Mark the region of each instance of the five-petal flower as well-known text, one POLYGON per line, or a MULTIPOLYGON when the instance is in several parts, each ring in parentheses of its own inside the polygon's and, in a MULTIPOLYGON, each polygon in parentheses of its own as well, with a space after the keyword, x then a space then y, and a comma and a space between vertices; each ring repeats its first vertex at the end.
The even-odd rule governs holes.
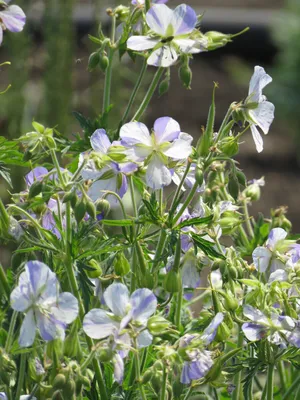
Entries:
POLYGON ((15 5, 8 6, 8 5, 2 2, 0 4, 0 45, 3 40, 3 31, 6 29, 12 32, 20 32, 22 31, 26 21, 26 16, 23 11, 19 6, 15 5))

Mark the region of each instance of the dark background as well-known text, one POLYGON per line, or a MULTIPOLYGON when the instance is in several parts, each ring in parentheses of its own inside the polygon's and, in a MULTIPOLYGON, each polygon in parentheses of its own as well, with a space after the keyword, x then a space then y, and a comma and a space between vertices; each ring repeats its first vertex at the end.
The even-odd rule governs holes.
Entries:
MULTIPOLYGON (((218 125, 221 121, 230 103, 244 98, 247 94, 249 81, 255 65, 262 65, 275 80, 265 93, 276 106, 276 118, 265 141, 265 151, 257 155, 250 132, 246 135, 238 159, 248 179, 265 177, 266 183, 260 202, 253 206, 253 213, 261 211, 268 217, 270 208, 285 205, 289 207, 289 216, 294 226, 294 231, 300 230, 300 223, 298 194, 300 190, 298 155, 299 151, 300 42, 300 1, 268 0, 250 0, 246 1, 230 0, 191 0, 187 3, 194 7, 199 14, 204 12, 202 31, 217 30, 232 34, 248 26, 251 30, 223 49, 212 53, 196 55, 192 63, 193 77, 192 90, 185 90, 178 80, 176 67, 172 69, 172 85, 169 93, 161 98, 154 98, 146 118, 150 126, 157 117, 168 115, 178 120, 183 130, 198 138, 201 126, 205 124, 214 80, 220 84, 216 96, 218 125)), ((101 0, 86 1, 72 0, 14 0, 14 4, 20 5, 28 16, 28 22, 23 33, 17 34, 6 32, 1 50, 1 62, 9 60, 13 65, 3 67, 0 76, 0 87, 4 89, 10 82, 13 87, 0 98, 0 135, 15 138, 31 130, 32 118, 50 127, 56 126, 59 131, 67 136, 81 131, 72 114, 73 109, 89 117, 94 117, 101 112, 103 85, 103 75, 100 70, 89 73, 87 67, 89 54, 97 48, 87 37, 88 33, 97 34, 98 24, 101 20, 105 29, 107 21, 105 9, 114 4, 101 0)), ((116 127, 137 75, 139 61, 135 66, 129 58, 123 57, 121 66, 116 62, 113 78, 112 102, 116 105, 110 118, 111 125, 116 127)), ((24 171, 13 171, 13 179, 16 190, 20 190, 24 171)), ((2 183, 0 187, 1 198, 7 199, 7 187, 2 183)), ((150 80, 155 70, 150 67, 146 81, 150 80)), ((170 8, 182 2, 169 0, 170 8)))

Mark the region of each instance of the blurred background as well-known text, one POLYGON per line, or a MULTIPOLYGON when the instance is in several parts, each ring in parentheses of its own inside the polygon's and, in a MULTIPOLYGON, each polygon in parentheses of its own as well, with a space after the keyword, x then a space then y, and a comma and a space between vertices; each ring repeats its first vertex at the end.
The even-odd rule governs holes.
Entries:
MULTIPOLYGON (((150 126, 157 117, 168 115, 179 121, 182 129, 197 138, 206 120, 214 80, 220 84, 216 94, 217 111, 217 125, 219 125, 231 102, 246 98, 250 78, 255 65, 262 65, 275 81, 266 89, 266 94, 276 106, 276 118, 265 141, 265 151, 257 154, 249 131, 246 136, 238 160, 248 179, 265 177, 266 181, 261 200, 253 206, 253 214, 261 210, 268 217, 270 208, 286 205, 295 231, 300 231, 300 219, 298 195, 300 191, 299 166, 300 142, 300 0, 188 0, 187 3, 194 7, 198 14, 205 13, 202 26, 203 31, 215 30, 234 34, 249 25, 250 30, 223 49, 210 53, 196 55, 192 62, 193 78, 192 91, 182 88, 177 76, 177 68, 172 69, 170 92, 162 97, 153 99, 146 118, 150 126)), ((6 32, 1 51, 1 62, 9 60, 13 65, 2 67, 0 75, 0 87, 2 91, 10 82, 13 86, 6 94, 0 97, 0 135, 11 138, 15 138, 31 130, 31 121, 34 119, 48 126, 56 126, 61 133, 70 136, 81 130, 71 111, 77 111, 92 119, 101 112, 103 84, 103 75, 100 70, 89 73, 87 69, 89 54, 98 48, 88 38, 88 33, 96 35, 100 21, 105 29, 107 22, 106 7, 121 4, 117 1, 113 3, 103 0, 13 0, 14 4, 21 6, 29 18, 24 33, 16 34, 6 32)), ((109 120, 113 126, 117 125, 137 75, 140 60, 134 65, 129 58, 123 57, 121 67, 114 68, 112 101, 115 106, 109 120)), ((19 190, 23 180, 21 170, 13 174, 14 189, 19 190)), ((0 186, 1 197, 5 200, 8 187, 1 181, 0 186)), ((149 82, 155 70, 149 67, 147 78, 149 82)), ((182 2, 177 0, 169 0, 170 8, 182 2)))

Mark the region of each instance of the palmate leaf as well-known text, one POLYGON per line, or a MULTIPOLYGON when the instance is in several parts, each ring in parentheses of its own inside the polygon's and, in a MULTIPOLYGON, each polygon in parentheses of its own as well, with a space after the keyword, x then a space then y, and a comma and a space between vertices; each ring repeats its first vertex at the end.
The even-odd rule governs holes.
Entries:
POLYGON ((225 256, 222 254, 218 252, 213 248, 214 244, 204 239, 200 236, 196 234, 192 233, 191 235, 194 242, 195 246, 201 249, 209 258, 213 259, 217 258, 221 259, 225 259, 225 256))

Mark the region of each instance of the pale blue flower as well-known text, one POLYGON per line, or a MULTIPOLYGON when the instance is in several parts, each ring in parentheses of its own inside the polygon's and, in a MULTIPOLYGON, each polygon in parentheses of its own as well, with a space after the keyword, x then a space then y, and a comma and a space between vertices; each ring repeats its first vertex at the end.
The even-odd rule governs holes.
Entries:
MULTIPOLYGON (((81 172, 83 178, 94 180, 88 191, 89 196, 94 202, 105 195, 105 191, 111 191, 117 193, 122 198, 126 192, 128 187, 126 174, 135 171, 137 168, 136 164, 129 162, 117 162, 113 161, 114 154, 113 153, 115 148, 121 145, 117 142, 111 143, 104 129, 98 129, 93 134, 90 139, 91 144, 93 151, 87 154, 80 154, 79 165, 81 165, 86 158, 87 161, 81 172)), ((108 196, 108 200, 113 204, 116 204, 116 199, 112 196, 108 196)), ((123 153, 123 160, 127 156, 123 153)), ((120 157, 122 152, 120 148, 120 157)))
POLYGON ((8 6, 7 4, 9 1, 5 2, 7 3, 1 2, 0 7, 0 45, 3 40, 3 31, 7 29, 12 32, 20 32, 22 31, 26 21, 26 16, 23 11, 19 6, 15 5, 8 6))
POLYGON ((275 107, 271 102, 267 101, 265 96, 262 93, 265 86, 272 82, 272 78, 265 72, 264 68, 259 66, 255 66, 254 73, 250 81, 249 90, 248 96, 245 102, 245 106, 247 109, 247 114, 248 120, 251 124, 250 128, 252 133, 253 139, 255 143, 257 152, 261 152, 263 149, 263 140, 259 131, 257 128, 258 127, 262 130, 264 134, 267 134, 272 123, 274 118, 274 113, 275 107))
MULTIPOLYGON (((7 395, 3 392, 0 392, 0 400, 8 400, 8 399, 7 395)), ((28 400, 30 397, 30 395, 21 395, 19 399, 20 400, 28 400)), ((37 400, 36 397, 31 397, 31 400, 37 400)))
POLYGON ((278 269, 284 269, 284 264, 277 256, 277 252, 281 247, 287 235, 287 233, 284 229, 280 228, 275 228, 271 230, 267 241, 265 247, 261 246, 256 248, 252 253, 253 261, 255 266, 259 272, 263 273, 267 271, 272 272, 276 271, 278 269))
POLYGON ((180 343, 180 348, 187 348, 186 353, 190 360, 188 361, 184 361, 180 381, 184 384, 189 384, 193 380, 197 380, 203 378, 209 371, 213 365, 213 361, 211 352, 203 348, 203 346, 208 346, 214 339, 218 329, 219 325, 223 322, 224 316, 222 313, 217 313, 209 325, 204 331, 202 335, 198 335, 188 334, 181 338, 180 343), (193 341, 195 346, 193 348, 193 341))
POLYGON ((172 174, 168 167, 169 159, 175 161, 181 160, 187 158, 192 151, 191 143, 193 139, 190 135, 181 132, 178 122, 169 117, 163 117, 155 120, 153 131, 151 135, 148 129, 143 123, 137 122, 131 122, 123 125, 120 131, 121 144, 133 151, 132 157, 134 157, 134 161, 144 161, 147 167, 146 176, 146 184, 153 189, 159 189, 169 185, 172 180, 172 174))
MULTIPOLYGON (((137 6, 141 6, 145 5, 145 0, 132 0, 131 3, 133 5, 137 6)), ((156 4, 164 4, 168 2, 168 0, 152 0, 151 3, 156 4)))
POLYGON ((65 330, 68 324, 74 321, 78 314, 78 301, 71 293, 65 292, 59 294, 58 283, 55 273, 52 272, 48 266, 41 262, 37 261, 29 261, 25 266, 25 271, 20 275, 18 285, 13 291, 10 296, 11 306, 14 310, 25 313, 25 317, 21 327, 19 342, 20 347, 28 347, 33 344, 37 328, 41 336, 45 341, 49 341, 59 337, 63 339, 65 330))
POLYGON ((207 39, 200 35, 198 31, 193 35, 197 22, 197 16, 194 10, 185 4, 181 4, 172 10, 164 4, 157 4, 152 6, 146 15, 146 20, 151 32, 146 36, 133 36, 128 39, 127 44, 128 50, 141 51, 155 49, 148 58, 147 63, 155 66, 168 67, 174 64, 177 60, 180 53, 189 54, 197 53, 206 50, 207 43, 207 39))

